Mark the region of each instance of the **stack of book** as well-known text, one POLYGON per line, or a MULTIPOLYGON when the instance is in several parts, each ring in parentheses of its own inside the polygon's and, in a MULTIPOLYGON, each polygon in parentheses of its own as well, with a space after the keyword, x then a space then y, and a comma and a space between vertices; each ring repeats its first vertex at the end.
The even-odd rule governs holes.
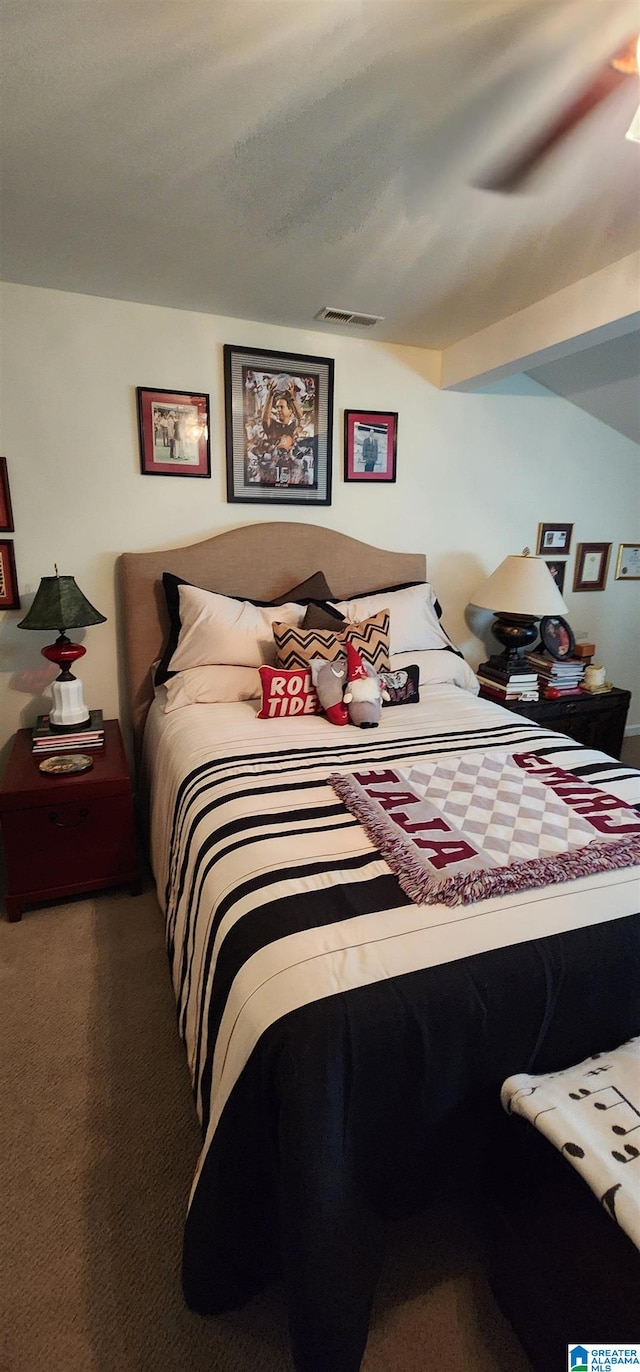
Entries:
POLYGON ((544 652, 532 652, 527 655, 527 663, 537 671, 541 695, 545 698, 554 699, 581 694, 581 684, 584 678, 585 662, 579 658, 573 657, 556 660, 544 652))
POLYGON ((37 722, 32 731, 32 749, 33 753, 65 752, 103 747, 105 734, 102 709, 90 710, 90 721, 86 727, 62 732, 51 726, 49 714, 38 715, 37 722))
POLYGON ((537 701, 539 697, 538 675, 536 670, 529 667, 523 658, 522 664, 511 670, 502 668, 492 661, 480 664, 477 673, 482 689, 482 694, 502 703, 517 701, 537 701))

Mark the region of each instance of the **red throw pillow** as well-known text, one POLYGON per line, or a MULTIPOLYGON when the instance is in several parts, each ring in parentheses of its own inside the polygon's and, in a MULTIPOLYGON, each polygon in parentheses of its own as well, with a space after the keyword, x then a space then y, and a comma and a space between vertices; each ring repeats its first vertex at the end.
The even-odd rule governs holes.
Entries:
POLYGON ((277 718, 307 714, 320 714, 322 710, 316 691, 312 683, 310 671, 301 669, 286 670, 262 665, 259 669, 262 686, 262 705, 257 717, 263 719, 277 718))

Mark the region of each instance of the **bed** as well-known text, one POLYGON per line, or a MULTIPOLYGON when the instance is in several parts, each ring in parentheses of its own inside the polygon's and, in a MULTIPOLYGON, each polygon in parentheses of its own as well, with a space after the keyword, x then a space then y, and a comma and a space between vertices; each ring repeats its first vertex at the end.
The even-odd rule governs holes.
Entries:
POLYGON ((128 697, 143 790, 148 792, 151 861, 165 918, 180 1032, 184 1039, 204 1141, 185 1222, 183 1285, 188 1306, 209 1315, 241 1305, 279 1273, 286 1287, 293 1358, 297 1372, 357 1372, 361 1362, 388 1222, 423 1205, 445 1188, 482 1180, 501 1082, 514 1072, 556 1070, 640 1032, 640 905, 637 864, 455 906, 414 903, 359 821, 327 782, 328 776, 470 756, 536 755, 632 807, 640 804, 640 773, 477 697, 474 674, 446 644, 420 654, 420 702, 383 710, 379 729, 336 728, 322 715, 259 719, 256 698, 197 703, 169 710, 152 683, 151 665, 162 657, 169 627, 163 573, 225 597, 271 602, 322 568, 339 600, 427 582, 424 556, 383 551, 316 525, 272 522, 235 529, 188 548, 124 555, 119 561, 128 697))

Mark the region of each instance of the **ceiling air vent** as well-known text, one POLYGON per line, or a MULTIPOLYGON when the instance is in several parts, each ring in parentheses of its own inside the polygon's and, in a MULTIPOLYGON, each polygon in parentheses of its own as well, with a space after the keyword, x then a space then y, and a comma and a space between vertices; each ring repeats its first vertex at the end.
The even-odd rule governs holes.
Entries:
POLYGON ((327 306, 322 308, 314 317, 320 321, 368 328, 382 321, 384 317, 356 312, 327 306))

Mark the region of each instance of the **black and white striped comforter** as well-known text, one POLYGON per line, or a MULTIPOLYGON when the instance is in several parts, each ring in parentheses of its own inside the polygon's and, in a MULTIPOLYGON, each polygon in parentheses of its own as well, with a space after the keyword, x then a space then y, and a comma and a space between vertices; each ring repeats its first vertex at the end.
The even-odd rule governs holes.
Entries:
MULTIPOLYGON (((406 768, 424 757, 474 750, 535 750, 631 804, 640 803, 640 774, 453 686, 434 686, 420 704, 385 711, 378 731, 337 728, 321 717, 260 722, 254 703, 189 707, 164 716, 156 704, 148 722, 144 752, 151 781, 152 861, 166 920, 180 1031, 184 1038, 205 1141, 192 1190, 185 1260, 185 1287, 190 1304, 208 1310, 226 1308, 253 1293, 271 1269, 271 1248, 278 1249, 288 1280, 294 1355, 299 1372, 350 1372, 359 1366, 374 1275, 366 1255, 375 1250, 370 1189, 381 1185, 397 1142, 386 1136, 386 1164, 363 1155, 369 1105, 352 1105, 360 1079, 382 1085, 391 1101, 407 1068, 403 997, 415 988, 422 998, 409 1017, 424 1028, 446 983, 448 1001, 459 994, 457 981, 499 963, 514 992, 509 1014, 527 1022, 522 1036, 506 1022, 491 1028, 491 1059, 472 1066, 469 1045, 477 1027, 477 985, 470 999, 466 1036, 452 1046, 449 1101, 515 1070, 529 1070, 558 1018, 563 992, 550 990, 555 971, 542 972, 543 1005, 521 1010, 524 986, 535 1003, 540 948, 561 949, 557 984, 569 985, 563 940, 573 939, 577 965, 587 945, 596 958, 607 958, 615 930, 633 931, 633 948, 640 947, 637 922, 628 920, 640 906, 638 869, 618 871, 456 908, 412 905, 360 826, 325 782, 329 773, 388 763, 406 768), (309 1115, 283 1132, 283 1119, 302 1109, 309 1115), (391 1015, 383 1046, 377 1039, 378 1024, 391 1015), (362 1198, 366 1169, 372 1173, 366 1206, 362 1198), (334 1134, 342 1120, 338 1164, 334 1134), (514 1051, 502 1052, 500 1032, 514 1051)), ((622 974, 617 993, 617 1041, 637 1030, 622 974)), ((491 999, 507 994, 491 977, 482 989, 484 1025, 491 999)), ((591 1010, 580 1005, 586 1052, 599 1047, 587 1031, 591 1010)), ((429 1054, 451 1005, 429 1029, 429 1054)), ((405 1134, 418 1137, 422 1126, 413 1117, 404 1121, 405 1134)), ((605 1032, 606 1013, 599 1008, 597 1032, 605 1032)), ((442 1081, 443 1058, 430 1063, 442 1081)), ((378 1138, 386 1128, 376 1104, 378 1138)), ((435 1102, 420 1107, 432 1120, 435 1102)), ((570 1033, 572 1061, 580 1055, 570 1033)), ((420 1074, 427 1067, 423 1042, 420 1074)))

